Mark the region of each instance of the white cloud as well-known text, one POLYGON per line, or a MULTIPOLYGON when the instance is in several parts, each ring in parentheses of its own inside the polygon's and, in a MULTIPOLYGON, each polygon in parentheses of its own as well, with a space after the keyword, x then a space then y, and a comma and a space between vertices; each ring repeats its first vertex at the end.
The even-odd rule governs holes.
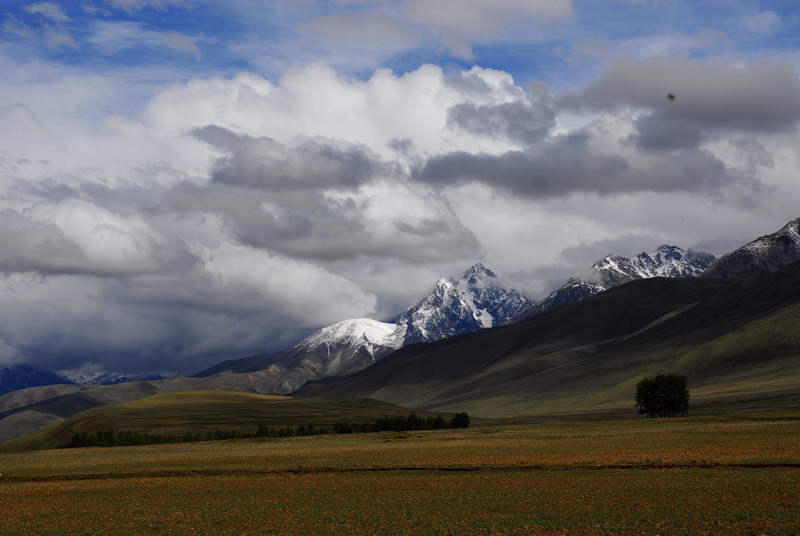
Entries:
POLYGON ((420 38, 416 33, 398 20, 383 12, 373 11, 367 12, 336 14, 314 19, 302 26, 330 44, 354 47, 380 47, 395 51, 407 49, 416 44, 420 38))
POLYGON ((170 7, 189 7, 192 5, 190 0, 101 0, 106 4, 113 8, 132 13, 149 8, 157 10, 164 10, 170 7))
POLYGON ((116 20, 118 21, 96 21, 93 25, 93 32, 86 40, 106 55, 112 55, 129 50, 138 48, 151 49, 167 48, 188 53, 198 60, 202 59, 202 52, 197 44, 207 40, 203 35, 193 37, 173 31, 164 32, 145 29, 144 24, 137 22, 116 20))
MULTIPOLYGON (((666 241, 682 247, 728 244, 774 230, 800 207, 794 99, 798 76, 784 65, 745 63, 742 68, 678 58, 617 63, 579 95, 592 107, 562 109, 566 100, 543 85, 524 89, 506 72, 478 67, 457 73, 430 64, 400 75, 381 68, 365 79, 352 79, 321 63, 309 64, 272 81, 253 73, 197 78, 165 86, 164 75, 149 69, 122 69, 108 75, 32 62, 18 64, 0 55, 0 100, 9 104, 0 110, 0 222, 6 241, 0 256, 0 339, 24 357, 62 368, 103 360, 112 368, 194 371, 216 361, 290 346, 309 330, 346 317, 372 315, 383 320, 409 305, 441 275, 456 275, 477 259, 540 296, 584 265, 598 251, 630 244, 647 249, 666 241), (435 187, 411 179, 412 169, 454 153, 502 164, 508 154, 521 154, 529 172, 546 164, 559 173, 538 191, 524 165, 509 180, 507 167, 478 181, 440 181, 435 187), (669 144, 685 124, 703 127, 699 136, 683 136, 679 149, 669 144), (655 127, 644 119, 661 110, 681 119, 655 127), (779 114, 762 109, 760 93, 779 114)), ((93 45, 113 55, 145 40, 150 48, 169 46, 165 36, 136 25, 97 23, 93 45)), ((475 29, 469 40, 486 38, 475 29)))
POLYGON ((22 37, 31 37, 33 34, 31 29, 26 25, 20 22, 14 15, 10 13, 6 15, 6 19, 3 25, 3 31, 22 37))
POLYGON ((434 2, 426 0, 405 0, 404 14, 408 21, 424 26, 457 56, 467 59, 472 57, 472 43, 482 42, 499 37, 511 27, 525 26, 535 22, 566 19, 573 15, 572 0, 441 0, 434 2))
POLYGON ((54 22, 61 23, 68 22, 70 19, 62 10, 58 5, 48 2, 41 2, 24 7, 29 13, 41 15, 41 16, 54 22))
POLYGON ((200 60, 202 56, 200 49, 197 45, 197 39, 174 31, 166 33, 166 44, 175 49, 187 52, 194 56, 196 60, 200 60))
POLYGON ((45 41, 49 49, 57 50, 61 48, 68 48, 77 49, 80 47, 69 31, 62 27, 52 27, 44 30, 45 41))
POLYGON ((769 35, 775 33, 781 25, 781 17, 772 11, 765 11, 755 15, 748 17, 743 20, 743 25, 746 30, 752 33, 760 35, 769 35))
POLYGON ((315 265, 240 246, 226 244, 214 250, 207 250, 204 256, 206 268, 216 279, 224 292, 230 292, 249 301, 255 296, 261 303, 255 307, 275 307, 307 326, 322 325, 332 323, 344 318, 368 316, 374 312, 376 304, 376 296, 363 292, 357 285, 342 277, 334 275, 315 265))

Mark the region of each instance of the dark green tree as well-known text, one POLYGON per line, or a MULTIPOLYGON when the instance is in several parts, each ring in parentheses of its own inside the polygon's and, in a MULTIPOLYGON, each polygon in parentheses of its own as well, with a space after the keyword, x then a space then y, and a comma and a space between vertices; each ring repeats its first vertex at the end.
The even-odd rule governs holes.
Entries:
POLYGON ((689 391, 687 385, 687 377, 683 375, 666 375, 660 374, 653 378, 644 378, 637 383, 635 399, 640 414, 646 414, 648 418, 665 417, 674 417, 678 415, 686 415, 688 411, 689 399, 689 391))
POLYGON ((460 413, 456 413, 450 422, 450 428, 469 428, 470 422, 470 416, 465 412, 460 413))

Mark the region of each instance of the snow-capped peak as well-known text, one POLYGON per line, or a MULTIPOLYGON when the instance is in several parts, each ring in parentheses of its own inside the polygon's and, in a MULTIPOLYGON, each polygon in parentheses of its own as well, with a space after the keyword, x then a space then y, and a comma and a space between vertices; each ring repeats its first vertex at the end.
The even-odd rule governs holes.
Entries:
POLYGON ((481 263, 477 263, 465 272, 462 278, 470 287, 478 285, 490 279, 497 279, 496 274, 481 263))
POLYGON ((397 317, 397 324, 405 327, 404 344, 426 341, 435 341, 455 335, 493 326, 505 319, 514 316, 534 304, 515 289, 498 284, 497 275, 481 263, 477 263, 465 272, 461 280, 440 279, 428 295, 397 317))
POLYGON ((307 348, 313 348, 325 345, 331 346, 345 344, 357 346, 365 342, 379 346, 398 346, 391 336, 396 328, 395 324, 386 323, 366 318, 358 318, 341 321, 323 328, 311 334, 298 343, 297 347, 307 348))

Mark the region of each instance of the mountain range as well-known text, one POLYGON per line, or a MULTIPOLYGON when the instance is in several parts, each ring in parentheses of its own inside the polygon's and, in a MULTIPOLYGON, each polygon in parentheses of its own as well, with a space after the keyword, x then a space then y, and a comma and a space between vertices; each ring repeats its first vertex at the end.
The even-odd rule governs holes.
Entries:
POLYGON ((800 398, 800 264, 794 263, 772 273, 732 278, 653 278, 629 282, 575 303, 547 311, 519 323, 453 337, 446 340, 404 347, 376 364, 349 377, 323 382, 308 382, 294 396, 369 397, 428 411, 466 411, 477 416, 498 418, 578 411, 632 412, 634 386, 641 377, 663 373, 687 374, 692 392, 693 413, 731 408, 738 410, 798 408, 800 398))
POLYGON ((421 342, 431 342, 489 327, 523 311, 533 303, 514 288, 499 285, 495 273, 478 263, 465 272, 460 280, 441 278, 426 296, 398 316, 393 324, 364 318, 344 320, 323 328, 305 338, 291 348, 277 352, 223 362, 194 375, 201 378, 222 374, 269 371, 275 380, 270 392, 276 394, 288 394, 302 386, 308 380, 350 374, 371 365, 403 346, 421 342))
POLYGON ((643 252, 635 257, 629 258, 611 254, 591 265, 593 276, 587 279, 572 277, 565 284, 506 323, 511 324, 521 321, 557 307, 576 302, 627 282, 656 277, 683 278, 697 276, 712 265, 716 259, 711 253, 687 251, 675 246, 661 245, 652 253, 643 252))
POLYGON ((164 379, 162 374, 123 374, 105 371, 96 366, 84 367, 79 369, 54 372, 40 370, 25 364, 17 364, 0 368, 0 394, 30 387, 52 385, 77 385, 81 386, 98 385, 112 385, 122 383, 140 381, 150 381, 164 379))
POLYGON ((458 280, 440 280, 429 294, 390 323, 364 319, 346 320, 321 329, 288 350, 223 362, 192 377, 99 386, 57 385, 33 387, 0 395, 0 440, 29 432, 93 407, 126 402, 157 394, 197 390, 234 390, 261 393, 290 393, 303 386, 298 395, 371 396, 416 408, 449 409, 493 416, 629 406, 631 383, 643 374, 665 371, 685 371, 700 389, 698 399, 727 405, 725 401, 754 399, 768 392, 776 404, 797 390, 798 319, 800 314, 796 285, 798 265, 786 265, 794 256, 785 237, 797 236, 799 218, 772 235, 760 238, 717 261, 699 278, 676 268, 685 259, 693 271, 709 257, 666 246, 626 261, 596 262, 597 283, 574 279, 537 304, 499 283, 497 277, 483 265, 475 265, 458 280), (722 278, 712 271, 745 254, 751 257, 756 275, 722 278), (622 279, 620 267, 629 267, 630 282, 605 290, 601 274, 613 273, 617 280, 622 279), (536 315, 516 324, 508 324, 508 317, 541 305, 536 315), (470 332, 448 337, 452 325, 468 325, 470 332))

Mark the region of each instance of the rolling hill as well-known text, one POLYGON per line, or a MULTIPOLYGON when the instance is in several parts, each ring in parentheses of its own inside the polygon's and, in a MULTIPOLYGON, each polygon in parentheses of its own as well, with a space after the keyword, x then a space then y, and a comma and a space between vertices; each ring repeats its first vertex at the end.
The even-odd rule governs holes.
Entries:
POLYGON ((0 452, 13 452, 54 448, 67 444, 75 434, 80 432, 95 433, 106 430, 146 432, 173 435, 221 430, 232 430, 252 434, 259 425, 274 426, 293 426, 312 424, 328 428, 339 421, 352 422, 371 421, 382 416, 407 415, 409 410, 389 403, 370 399, 296 399, 282 396, 247 393, 208 391, 198 391, 157 395, 124 404, 94 408, 52 425, 33 434, 16 438, 0 445, 0 452))
POLYGON ((744 409, 783 409, 800 404, 800 264, 793 264, 773 273, 735 278, 648 279, 630 282, 577 303, 546 312, 520 323, 463 335, 440 342, 407 346, 366 370, 339 381, 307 384, 296 396, 372 397, 411 407, 438 411, 465 410, 476 416, 501 417, 575 411, 633 411, 634 384, 642 377, 663 372, 688 374, 694 412, 733 411, 744 409))
POLYGON ((177 377, 162 380, 134 382, 103 386, 54 385, 29 388, 0 395, 0 441, 35 432, 43 426, 99 406, 122 404, 159 394, 163 394, 202 390, 231 391, 262 393, 272 388, 279 377, 272 370, 239 374, 229 373, 219 374, 211 378, 191 378, 177 377))

